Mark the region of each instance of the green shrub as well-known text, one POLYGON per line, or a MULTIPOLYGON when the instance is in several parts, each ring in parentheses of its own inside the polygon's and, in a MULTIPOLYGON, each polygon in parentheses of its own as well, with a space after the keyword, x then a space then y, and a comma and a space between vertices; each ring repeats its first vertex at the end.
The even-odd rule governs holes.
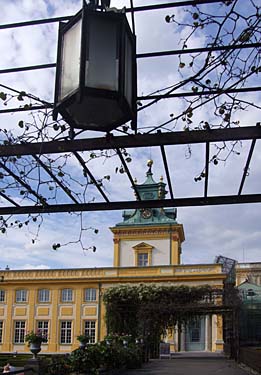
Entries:
POLYGON ((111 370, 124 368, 132 368, 130 369, 141 367, 142 363, 142 355, 140 347, 130 342, 126 347, 122 344, 122 340, 118 337, 114 337, 108 341, 108 339, 99 343, 91 345, 87 345, 84 349, 77 349, 72 352, 68 359, 68 364, 72 371, 81 373, 94 375, 99 373, 99 369, 111 370))

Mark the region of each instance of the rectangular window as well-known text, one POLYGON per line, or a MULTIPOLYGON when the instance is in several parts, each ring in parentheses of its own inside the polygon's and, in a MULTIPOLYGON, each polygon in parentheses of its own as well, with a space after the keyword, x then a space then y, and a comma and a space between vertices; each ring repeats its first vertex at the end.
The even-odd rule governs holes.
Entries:
POLYGON ((84 332, 85 335, 88 336, 89 336, 89 343, 91 344, 95 343, 96 339, 96 321, 95 321, 87 320, 89 321, 85 321, 84 332))
POLYGON ((0 321, 0 343, 4 342, 2 341, 3 339, 3 321, 0 321))
POLYGON ((14 343, 19 344, 24 344, 25 332, 25 321, 15 321, 14 326, 14 343))
POLYGON ((63 344, 71 344, 72 332, 72 322, 70 321, 61 321, 60 336, 60 343, 63 344))
POLYGON ((62 302, 72 302, 73 300, 73 293, 72 289, 70 289, 66 288, 68 289, 63 289, 62 292, 62 302))
POLYGON ((85 301, 96 301, 96 289, 92 288, 87 288, 89 289, 85 289, 85 301))
POLYGON ((38 301, 41 302, 50 302, 50 291, 47 289, 40 289, 38 292, 38 301))
POLYGON ((49 323, 49 321, 38 321, 37 324, 37 330, 39 333, 40 331, 42 335, 48 339, 49 323))
POLYGON ((5 302, 5 291, 4 290, 0 290, 0 302, 5 302))
POLYGON ((148 266, 148 253, 138 253, 138 267, 147 266, 148 266))
POLYGON ((27 290, 17 290, 16 293, 16 302, 26 302, 27 300, 27 290))

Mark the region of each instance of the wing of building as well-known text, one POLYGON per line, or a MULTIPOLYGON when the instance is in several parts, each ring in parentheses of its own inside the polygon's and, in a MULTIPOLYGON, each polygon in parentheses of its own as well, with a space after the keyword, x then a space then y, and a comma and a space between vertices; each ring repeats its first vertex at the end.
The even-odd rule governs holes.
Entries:
MULTIPOLYGON (((185 239, 183 225, 177 222, 177 209, 152 208, 148 209, 123 212, 123 221, 110 228, 113 234, 112 252, 114 250, 114 262, 112 267, 106 268, 91 268, 36 270, 6 270, 1 272, 2 280, 0 287, 0 352, 25 352, 29 350, 24 341, 25 332, 37 329, 48 335, 48 342, 42 345, 42 353, 67 353, 80 346, 76 336, 85 333, 89 335, 91 343, 99 341, 106 335, 105 314, 105 308, 102 301, 102 293, 107 288, 126 283, 132 284, 143 283, 157 283, 169 285, 180 285, 199 286, 207 284, 215 288, 222 289, 226 275, 222 270, 222 264, 203 264, 181 265, 182 243, 185 239)), ((223 350, 222 316, 218 314, 211 314, 203 317, 191 323, 186 330, 172 332, 167 338, 172 351, 211 351, 215 352, 223 350)), ((161 177, 159 182, 154 181, 150 161, 144 184, 136 184, 137 192, 142 200, 156 200, 167 196, 166 185, 161 177)))

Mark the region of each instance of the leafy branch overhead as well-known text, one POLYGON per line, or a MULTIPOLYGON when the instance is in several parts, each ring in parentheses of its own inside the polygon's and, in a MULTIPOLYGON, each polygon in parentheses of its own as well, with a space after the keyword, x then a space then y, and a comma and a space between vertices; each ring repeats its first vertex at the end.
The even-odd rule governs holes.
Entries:
MULTIPOLYGON (((224 129, 245 126, 244 120, 250 112, 253 119, 260 117, 260 105, 256 100, 257 78, 260 74, 260 8, 257 0, 248 0, 246 7, 243 0, 222 1, 211 4, 202 4, 197 0, 193 6, 183 6, 174 14, 167 14, 163 20, 173 38, 173 43, 176 49, 171 65, 172 69, 168 85, 163 87, 161 79, 157 79, 152 93, 138 97, 138 133, 172 132, 176 130, 189 132, 199 130, 210 133, 212 129, 224 129), (163 100, 169 100, 173 108, 169 113, 164 110, 160 111, 156 105, 163 100), (181 38, 177 44, 176 35, 181 38)), ((135 151, 130 155, 126 148, 94 151, 68 152, 49 154, 42 154, 40 149, 38 156, 9 156, 0 158, 0 196, 3 201, 15 207, 26 205, 45 207, 59 203, 71 203, 80 204, 97 202, 100 198, 108 202, 107 194, 112 184, 114 174, 121 175, 128 174, 128 166, 133 160, 135 151), (107 169, 102 174, 97 166, 105 164, 110 159, 116 160, 112 175, 107 169)), ((23 145, 54 141, 73 142, 71 129, 63 119, 53 120, 52 113, 53 103, 30 93, 0 84, 0 110, 4 113, 11 113, 14 125, 7 124, 0 129, 0 147, 11 145, 23 145)), ((0 217, 0 230, 3 235, 11 228, 28 228, 32 243, 36 242, 44 218, 40 212, 17 218, 11 215, 0 217)), ((241 152, 241 141, 211 143, 208 163, 216 167, 233 155, 238 156, 241 152)), ((73 213, 68 214, 79 219, 79 236, 74 240, 64 243, 58 239, 52 246, 53 251, 65 245, 78 243, 83 250, 96 248, 83 240, 83 234, 90 231, 98 231, 90 223, 84 225, 82 213, 73 213)), ((202 182, 207 176, 206 165, 195 175, 190 178, 196 182, 202 182)), ((131 136, 131 129, 128 123, 117 130, 121 135, 131 136)), ((185 156, 189 158, 192 154, 192 146, 188 144, 185 156)), ((80 129, 73 137, 79 140, 84 136, 80 129)), ((114 134, 106 134, 106 140, 110 141, 114 134)), ((137 35, 138 40, 143 35, 137 35)))
POLYGON ((110 288, 104 291, 103 298, 106 308, 106 320, 109 333, 116 334, 130 334, 135 337, 141 336, 148 337, 156 332, 160 335, 165 335, 167 329, 174 329, 177 324, 185 324, 189 321, 194 319, 196 315, 203 315, 211 313, 221 313, 237 307, 239 303, 237 292, 234 288, 229 289, 229 299, 226 291, 212 288, 208 285, 193 287, 183 285, 177 286, 172 286, 151 284, 127 285, 129 284, 110 288))
MULTIPOLYGON (((163 89, 158 90, 164 98, 177 92, 184 108, 183 112, 171 113, 170 119, 157 126, 157 130, 161 128, 170 130, 180 128, 183 121, 185 131, 196 130, 209 130, 219 128, 237 127, 245 124, 241 120, 244 116, 244 112, 260 113, 260 105, 249 92, 258 90, 256 80, 261 71, 260 60, 260 6, 257 1, 248 1, 247 9, 241 0, 232 0, 213 4, 201 5, 197 3, 183 12, 166 16, 165 20, 170 26, 171 31, 179 32, 183 36, 180 40, 181 50, 177 68, 180 75, 180 81, 163 89), (196 43, 203 39, 205 44, 201 48, 196 43), (186 92, 186 96, 182 93, 186 92)), ((214 145, 210 162, 217 166, 219 161, 225 162, 231 154, 240 155, 241 142, 228 142, 214 145)), ((200 181, 205 176, 204 169, 199 176, 195 176, 195 181, 200 181)), ((161 100, 156 99, 140 108, 144 109, 161 100)), ((189 146, 187 155, 191 157, 191 150, 189 146)), ((155 128, 150 130, 151 133, 155 128)))

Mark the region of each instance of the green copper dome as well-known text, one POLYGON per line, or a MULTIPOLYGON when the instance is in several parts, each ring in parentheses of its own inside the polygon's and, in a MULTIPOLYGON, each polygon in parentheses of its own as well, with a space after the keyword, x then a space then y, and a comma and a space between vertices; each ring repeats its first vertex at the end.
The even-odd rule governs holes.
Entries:
MULTIPOLYGON (((138 209, 130 211, 123 211, 123 222, 116 224, 116 226, 141 225, 147 225, 170 224, 177 224, 176 217, 177 213, 177 209, 175 208, 166 209, 162 208, 151 208, 149 209, 138 209)), ((143 200, 155 200, 164 199, 167 193, 166 189, 166 184, 161 180, 163 180, 162 176, 157 184, 153 178, 152 168, 153 161, 149 160, 147 164, 149 168, 146 174, 146 179, 143 184, 139 184, 135 183, 135 186, 142 201, 143 200)))

